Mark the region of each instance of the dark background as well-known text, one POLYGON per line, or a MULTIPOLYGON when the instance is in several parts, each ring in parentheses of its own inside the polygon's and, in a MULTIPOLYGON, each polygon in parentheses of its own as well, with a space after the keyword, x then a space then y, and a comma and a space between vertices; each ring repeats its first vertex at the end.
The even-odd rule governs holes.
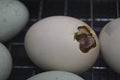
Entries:
MULTIPOLYGON (((30 18, 28 23, 24 29, 15 37, 9 41, 8 41, 4 43, 11 53, 13 60, 13 69, 10 78, 7 80, 25 80, 30 77, 36 74, 43 72, 43 70, 42 70, 33 64, 28 57, 25 51, 24 46, 24 38, 27 31, 31 26, 32 25, 39 20, 45 17, 57 15, 62 15, 75 17, 87 23, 94 29, 98 36, 103 26, 110 21, 118 17, 119 17, 120 13, 120 1, 118 0, 19 0, 24 3, 28 9, 30 13, 30 18)), ((111 70, 106 64, 103 59, 101 55, 101 53, 98 59, 94 65, 90 69, 85 72, 81 74, 78 75, 82 76, 85 80, 120 80, 120 75, 111 70)))

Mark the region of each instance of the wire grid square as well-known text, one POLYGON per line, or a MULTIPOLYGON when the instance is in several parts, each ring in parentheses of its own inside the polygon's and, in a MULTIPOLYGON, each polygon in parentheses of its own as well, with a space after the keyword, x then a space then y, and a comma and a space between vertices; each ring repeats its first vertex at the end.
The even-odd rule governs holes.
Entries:
MULTIPOLYGON (((28 57, 24 48, 24 38, 27 31, 31 26, 32 25, 39 20, 45 17, 57 15, 62 15, 75 17, 87 23, 94 29, 98 36, 99 36, 99 34, 104 25, 110 21, 118 17, 119 17, 120 13, 120 5, 119 7, 120 1, 118 0, 19 0, 22 2, 26 5, 30 13, 30 18, 27 25, 26 26, 17 36, 10 40, 4 43, 7 47, 11 53, 13 60, 13 69, 11 74, 8 80, 25 80, 30 77, 36 74, 43 72, 43 70, 34 65, 28 57)), ((99 57, 93 67, 81 74, 78 75, 82 76, 85 80, 120 80, 120 75, 111 70, 106 64, 103 59, 101 55, 101 53, 99 57)))

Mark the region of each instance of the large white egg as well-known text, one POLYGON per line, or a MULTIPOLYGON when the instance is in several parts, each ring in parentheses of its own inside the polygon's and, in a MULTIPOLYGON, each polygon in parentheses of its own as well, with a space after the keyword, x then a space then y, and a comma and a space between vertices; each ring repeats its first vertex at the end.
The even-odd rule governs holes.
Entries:
POLYGON ((0 41, 6 41, 10 39, 20 32, 25 26, 28 20, 29 14, 27 9, 22 3, 17 0, 0 0, 0 41))
POLYGON ((115 70, 116 72, 120 73, 120 61, 119 63, 120 59, 120 18, 119 18, 117 19, 116 19, 110 22, 106 25, 104 27, 101 32, 99 37, 100 39, 101 48, 102 54, 105 60, 111 68, 115 70))
POLYGON ((84 79, 77 75, 69 72, 61 71, 51 71, 47 72, 44 72, 36 75, 26 80, 84 80, 84 79))
POLYGON ((53 16, 41 20, 34 24, 28 31, 25 38, 25 47, 29 57, 30 57, 33 62, 41 68, 47 70, 62 70, 74 72, 78 72, 80 73, 85 71, 91 67, 97 59, 99 51, 99 45, 97 37, 93 30, 85 23, 78 19, 72 18, 73 17, 61 16, 53 16))
POLYGON ((0 42, 0 80, 7 80, 7 79, 9 76, 11 72, 12 66, 12 61, 11 56, 9 52, 6 47, 2 44, 0 42))

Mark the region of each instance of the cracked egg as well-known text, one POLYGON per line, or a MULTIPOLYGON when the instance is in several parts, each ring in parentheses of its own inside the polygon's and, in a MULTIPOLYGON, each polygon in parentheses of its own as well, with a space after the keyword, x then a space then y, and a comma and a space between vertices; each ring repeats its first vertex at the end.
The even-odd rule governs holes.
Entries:
POLYGON ((98 56, 99 52, 99 44, 98 39, 95 33, 92 28, 91 28, 85 23, 78 19, 72 17, 62 16, 53 16, 41 20, 34 24, 28 31, 25 37, 25 48, 27 52, 28 55, 32 61, 42 69, 47 70, 61 70, 73 72, 77 73, 77 72, 81 73, 85 71, 91 67, 95 62, 98 56))

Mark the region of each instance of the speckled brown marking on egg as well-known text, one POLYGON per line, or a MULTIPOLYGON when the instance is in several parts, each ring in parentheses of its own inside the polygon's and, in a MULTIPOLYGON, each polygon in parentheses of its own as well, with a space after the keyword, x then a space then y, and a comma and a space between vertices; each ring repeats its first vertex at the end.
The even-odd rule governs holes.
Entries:
POLYGON ((96 41, 95 41, 95 38, 93 37, 93 35, 90 31, 86 26, 80 26, 78 27, 78 32, 77 32, 74 34, 74 39, 77 40, 79 42, 79 47, 81 51, 84 53, 87 53, 91 49, 93 48, 96 47, 96 41), (81 32, 81 29, 83 32, 81 32), (83 29, 83 30, 82 29, 83 29))

